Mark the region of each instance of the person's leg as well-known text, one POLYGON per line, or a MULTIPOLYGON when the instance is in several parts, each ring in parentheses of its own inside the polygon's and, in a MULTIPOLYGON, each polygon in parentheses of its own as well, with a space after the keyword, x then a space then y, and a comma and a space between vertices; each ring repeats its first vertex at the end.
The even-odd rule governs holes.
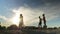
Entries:
POLYGON ((46 26, 46 21, 44 21, 44 25, 46 26))

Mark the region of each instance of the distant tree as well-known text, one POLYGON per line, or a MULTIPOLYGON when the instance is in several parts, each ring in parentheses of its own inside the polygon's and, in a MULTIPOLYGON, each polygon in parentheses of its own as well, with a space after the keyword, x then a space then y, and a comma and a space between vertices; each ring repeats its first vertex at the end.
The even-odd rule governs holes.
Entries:
POLYGON ((60 27, 59 26, 59 28, 60 28, 60 27))
POLYGON ((1 28, 4 30, 6 30, 6 27, 4 26, 1 28))
POLYGON ((6 30, 6 27, 5 26, 1 26, 0 24, 0 30, 6 30))
POLYGON ((15 25, 12 25, 6 28, 9 30, 17 30, 19 28, 15 25))
POLYGON ((54 29, 57 29, 57 27, 54 27, 54 29))
POLYGON ((47 29, 52 30, 54 28, 49 28, 47 29))
POLYGON ((2 28, 0 24, 0 26, 0 31, 2 28))

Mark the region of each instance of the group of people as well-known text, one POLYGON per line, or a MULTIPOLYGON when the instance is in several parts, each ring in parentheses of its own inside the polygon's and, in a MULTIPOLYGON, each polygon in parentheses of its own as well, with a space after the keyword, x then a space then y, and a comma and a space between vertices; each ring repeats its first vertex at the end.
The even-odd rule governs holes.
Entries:
MULTIPOLYGON (((46 21, 45 14, 41 15, 44 17, 42 19, 39 15, 39 22, 38 26, 41 27, 42 27, 42 20, 44 23, 44 28, 46 25, 46 21)), ((22 27, 23 25, 23 17, 21 13, 20 16, 20 20, 21 20, 19 24, 19 27, 22 27)))
POLYGON ((42 27, 42 20, 44 22, 44 26, 46 26, 46 21, 45 14, 41 15, 44 17, 42 19, 39 15, 39 25, 37 26, 42 27))

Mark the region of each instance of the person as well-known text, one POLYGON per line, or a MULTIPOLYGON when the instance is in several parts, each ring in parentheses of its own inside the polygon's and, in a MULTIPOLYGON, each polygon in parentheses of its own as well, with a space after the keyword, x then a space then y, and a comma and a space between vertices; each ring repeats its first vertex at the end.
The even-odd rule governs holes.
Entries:
POLYGON ((42 19, 39 15, 39 27, 42 27, 42 19))
POLYGON ((19 27, 22 27, 23 25, 23 17, 21 13, 20 16, 20 20, 19 27))
POLYGON ((42 15, 43 17, 44 26, 46 26, 46 21, 45 14, 42 15))

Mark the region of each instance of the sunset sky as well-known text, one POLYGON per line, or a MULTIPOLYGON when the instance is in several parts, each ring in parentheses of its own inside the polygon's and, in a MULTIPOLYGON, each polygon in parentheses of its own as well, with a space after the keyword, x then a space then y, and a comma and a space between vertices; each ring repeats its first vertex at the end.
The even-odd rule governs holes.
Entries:
POLYGON ((60 0, 0 0, 0 21, 2 26, 8 26, 14 24, 18 25, 19 21, 19 15, 22 14, 23 14, 24 22, 25 25, 28 26, 38 26, 39 21, 38 17, 41 16, 42 19, 42 16, 43 12, 46 16, 47 24, 48 27, 60 27, 60 0))

